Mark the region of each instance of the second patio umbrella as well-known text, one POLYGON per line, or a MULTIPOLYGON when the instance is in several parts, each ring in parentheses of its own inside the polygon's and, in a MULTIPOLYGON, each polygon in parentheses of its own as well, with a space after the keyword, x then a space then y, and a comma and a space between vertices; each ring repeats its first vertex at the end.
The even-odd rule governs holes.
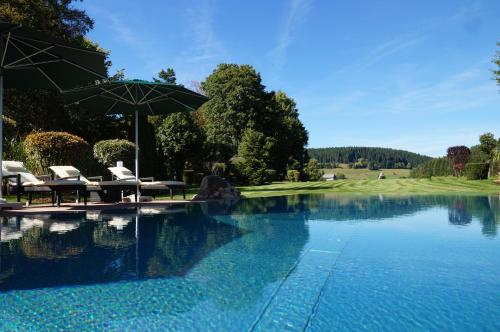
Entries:
POLYGON ((154 115, 166 114, 183 111, 194 111, 207 101, 207 97, 175 84, 161 83, 138 80, 123 80, 119 81, 111 81, 87 87, 69 90, 64 92, 64 98, 67 105, 79 105, 83 108, 91 109, 92 111, 101 112, 107 115, 116 114, 135 114, 135 143, 136 147, 135 158, 135 172, 136 180, 139 180, 139 132, 138 119, 139 113, 154 115))

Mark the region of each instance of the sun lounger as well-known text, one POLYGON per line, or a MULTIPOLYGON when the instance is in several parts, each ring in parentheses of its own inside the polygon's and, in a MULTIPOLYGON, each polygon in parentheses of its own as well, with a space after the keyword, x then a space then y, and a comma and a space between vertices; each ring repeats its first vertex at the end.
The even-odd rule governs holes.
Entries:
MULTIPOLYGON (((141 192, 151 190, 168 190, 172 199, 173 197, 173 191, 177 189, 182 190, 184 199, 186 195, 186 183, 179 181, 155 181, 153 177, 147 177, 145 178, 140 178, 139 180, 141 192)), ((135 175, 128 169, 124 167, 115 167, 108 167, 114 178, 124 181, 135 181, 136 179, 135 175)))
POLYGON ((83 194, 84 198, 84 204, 86 204, 87 191, 85 183, 81 181, 67 181, 63 179, 57 180, 50 180, 48 176, 44 176, 39 178, 34 175, 25 167, 23 162, 17 161, 3 161, 2 166, 3 178, 7 180, 7 192, 15 191, 17 195, 17 201, 20 202, 21 195, 24 193, 28 193, 28 204, 32 204, 32 197, 33 193, 41 193, 45 192, 51 194, 53 206, 57 201, 57 206, 60 206, 62 199, 62 192, 75 191, 79 194, 83 194))
POLYGON ((97 192, 103 201, 109 201, 116 202, 121 200, 121 192, 126 191, 130 191, 136 194, 138 183, 134 181, 122 181, 118 180, 108 181, 103 181, 102 176, 90 177, 86 177, 81 174, 79 170, 72 166, 51 166, 50 169, 53 173, 55 178, 59 179, 63 179, 71 181, 75 181, 79 180, 84 182, 88 192, 97 192))

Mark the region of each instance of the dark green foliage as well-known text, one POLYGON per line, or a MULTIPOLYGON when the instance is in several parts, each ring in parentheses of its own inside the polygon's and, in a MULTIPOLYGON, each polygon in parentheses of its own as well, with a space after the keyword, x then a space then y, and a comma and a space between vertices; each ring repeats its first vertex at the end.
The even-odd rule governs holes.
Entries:
POLYGON ((78 168, 83 166, 87 157, 88 143, 80 137, 64 132, 40 132, 34 133, 27 136, 24 142, 24 150, 26 154, 28 163, 32 171, 39 174, 47 174, 49 166, 58 165, 71 165, 78 168))
POLYGON ((261 78, 254 68, 248 65, 220 64, 207 78, 201 85, 210 100, 202 106, 201 113, 203 120, 203 128, 206 134, 207 143, 211 145, 213 149, 211 158, 216 161, 228 161, 238 150, 239 143, 242 139, 243 133, 246 128, 251 128, 257 130, 262 129, 265 122, 263 118, 266 113, 266 108, 269 98, 261 82, 261 78))
POLYGON ((313 158, 309 160, 304 169, 305 177, 306 175, 307 180, 312 181, 318 181, 322 178, 323 173, 320 168, 318 161, 313 158))
POLYGON ((278 180, 277 175, 277 171, 273 169, 267 169, 265 170, 266 176, 266 182, 272 182, 278 180))
POLYGON ((275 143, 273 139, 264 135, 263 133, 250 129, 245 129, 238 153, 238 157, 235 162, 235 166, 242 178, 242 180, 251 185, 257 185, 266 183, 268 179, 266 170, 268 169, 266 160, 269 160, 269 154, 272 150, 275 143))
POLYGON ((292 182, 299 182, 300 180, 300 172, 297 170, 288 170, 287 173, 287 179, 292 182))
POLYGON ((492 153, 491 163, 490 168, 491 166, 491 171, 490 176, 500 176, 500 147, 494 149, 492 153))
POLYGON ((193 170, 187 170, 187 169, 183 171, 183 178, 182 176, 183 182, 184 182, 188 185, 191 185, 195 183, 195 171, 193 170))
POLYGON ((346 177, 344 173, 338 173, 337 172, 336 177, 338 180, 345 179, 346 179, 346 177))
POLYGON ((488 177, 489 163, 467 163, 465 166, 465 173, 466 177, 470 180, 474 180, 487 179, 488 177))
POLYGON ((471 153, 469 157, 469 162, 487 162, 490 158, 490 156, 484 152, 481 146, 479 145, 477 145, 470 148, 471 152, 471 153))
POLYGON ((182 172, 185 166, 185 163, 200 158, 203 152, 201 149, 203 144, 203 138, 190 113, 181 112, 168 115, 157 129, 156 136, 161 149, 166 159, 167 165, 170 170, 169 174, 174 173, 177 179, 182 178, 182 172))
POLYGON ((498 143, 493 134, 488 132, 484 134, 479 137, 481 151, 482 150, 486 155, 491 156, 492 151, 497 147, 498 143))
MULTIPOLYGON (((370 161, 369 163, 368 161, 367 168, 370 170, 379 170, 380 168, 380 167, 377 162, 370 161)), ((398 165, 395 167, 398 168, 403 168, 405 167, 401 167, 401 166, 402 165, 398 165), (398 166, 400 166, 400 167, 396 167, 398 166)))
POLYGON ((136 166, 134 165, 135 155, 135 144, 127 140, 121 139, 112 139, 110 140, 105 140, 97 142, 94 146, 93 151, 94 158, 101 164, 107 167, 115 166, 117 161, 123 161, 125 167, 132 169, 136 166))
POLYGON ((176 74, 173 68, 168 68, 165 70, 162 69, 158 74, 158 76, 156 79, 154 76, 153 81, 158 82, 160 82, 172 84, 176 84, 176 74))
POLYGON ((361 158, 367 161, 377 163, 382 168, 408 168, 417 166, 431 159, 431 157, 425 156, 402 150, 398 150, 386 148, 370 147, 333 147, 331 148, 314 148, 308 149, 309 156, 318 160, 320 164, 323 168, 327 168, 333 163, 343 163, 348 164, 357 162, 361 158))
POLYGON ((295 101, 287 96, 284 92, 266 92, 259 73, 252 67, 247 65, 221 64, 202 84, 203 91, 211 98, 198 112, 197 121, 206 134, 208 155, 209 161, 218 161, 227 163, 239 149, 244 131, 250 129, 260 132, 267 137, 273 138, 276 143, 264 162, 271 168, 276 170, 279 178, 284 178, 288 160, 293 159, 298 161, 300 170, 307 159, 305 149, 308 139, 308 134, 298 117, 298 112, 295 101))
POLYGON ((447 176, 454 175, 453 169, 450 166, 447 157, 443 157, 441 158, 435 158, 428 161, 412 169, 409 175, 414 178, 428 178, 434 176, 447 176))

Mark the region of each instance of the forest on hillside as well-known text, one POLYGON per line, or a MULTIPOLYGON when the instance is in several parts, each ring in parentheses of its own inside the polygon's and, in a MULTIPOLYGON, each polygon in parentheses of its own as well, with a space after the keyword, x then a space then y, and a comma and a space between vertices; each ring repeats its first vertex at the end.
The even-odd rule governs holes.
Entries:
POLYGON ((347 164, 354 168, 386 168, 390 169, 395 168, 411 168, 423 163, 431 159, 431 157, 426 156, 403 150, 399 150, 387 148, 373 147, 332 147, 328 148, 311 148, 307 150, 310 157, 316 159, 322 168, 330 168, 335 167, 340 163, 347 164))

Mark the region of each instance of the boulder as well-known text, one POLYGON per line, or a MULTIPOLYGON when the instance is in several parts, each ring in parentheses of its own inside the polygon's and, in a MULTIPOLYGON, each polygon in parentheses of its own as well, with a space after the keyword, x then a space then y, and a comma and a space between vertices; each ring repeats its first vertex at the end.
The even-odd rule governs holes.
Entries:
POLYGON ((382 172, 381 171, 378 177, 379 181, 381 179, 386 179, 386 177, 384 173, 382 172))
POLYGON ((193 196, 192 200, 221 200, 219 199, 228 200, 237 200, 241 197, 241 193, 236 189, 231 186, 228 181, 218 176, 213 175, 209 175, 204 177, 201 183, 199 193, 193 196))

